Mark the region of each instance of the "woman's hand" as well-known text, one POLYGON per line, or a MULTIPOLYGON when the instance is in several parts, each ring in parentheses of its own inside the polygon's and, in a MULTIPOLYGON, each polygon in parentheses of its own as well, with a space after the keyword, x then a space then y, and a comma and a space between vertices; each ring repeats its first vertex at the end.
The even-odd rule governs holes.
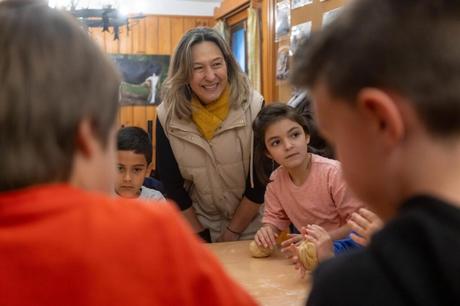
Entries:
POLYGON ((263 246, 261 247, 273 249, 276 245, 276 239, 278 235, 275 231, 271 225, 266 224, 259 229, 255 236, 255 241, 258 246, 263 246))
POLYGON ((240 234, 229 231, 231 230, 225 229, 221 236, 217 238, 216 242, 217 242, 235 241, 239 239, 240 235, 240 234))
POLYGON ((220 237, 215 241, 219 242, 230 241, 234 241, 238 240, 247 227, 251 222, 257 215, 261 206, 245 197, 243 197, 238 207, 237 208, 233 217, 228 224, 227 228, 223 232, 220 237))

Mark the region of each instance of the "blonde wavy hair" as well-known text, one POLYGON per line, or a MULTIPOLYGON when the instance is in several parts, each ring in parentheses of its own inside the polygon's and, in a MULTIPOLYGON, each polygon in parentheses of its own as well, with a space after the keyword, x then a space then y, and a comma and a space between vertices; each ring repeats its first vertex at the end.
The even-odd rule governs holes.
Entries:
POLYGON ((206 41, 215 43, 222 52, 227 67, 228 81, 230 92, 230 107, 237 108, 247 101, 250 92, 249 81, 247 77, 241 69, 233 56, 230 48, 222 36, 214 29, 207 27, 199 27, 190 30, 182 37, 175 50, 171 59, 168 75, 162 87, 161 94, 163 102, 167 108, 172 107, 174 114, 179 118, 190 118, 191 114, 191 107, 190 103, 192 92, 188 83, 192 75, 192 57, 191 50, 194 45, 206 41))

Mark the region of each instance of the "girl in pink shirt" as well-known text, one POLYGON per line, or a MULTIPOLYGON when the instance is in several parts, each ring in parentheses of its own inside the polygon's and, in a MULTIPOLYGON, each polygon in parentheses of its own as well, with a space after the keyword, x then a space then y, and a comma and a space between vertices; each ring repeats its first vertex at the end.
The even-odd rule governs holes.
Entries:
MULTIPOLYGON (((265 208, 262 228, 256 233, 255 240, 259 246, 273 248, 276 244, 276 238, 281 231, 287 229, 291 223, 298 229, 311 224, 318 225, 326 231, 333 241, 347 237, 350 233, 350 228, 347 221, 352 214, 364 205, 353 197, 347 187, 342 177, 340 163, 308 152, 309 134, 306 119, 293 108, 284 104, 271 104, 260 111, 253 125, 255 136, 255 161, 257 173, 260 179, 268 183, 265 198, 265 208), (263 166, 264 160, 268 157, 281 166, 274 171, 269 180, 263 166)), ((283 245, 288 245, 304 238, 298 234, 283 245)))

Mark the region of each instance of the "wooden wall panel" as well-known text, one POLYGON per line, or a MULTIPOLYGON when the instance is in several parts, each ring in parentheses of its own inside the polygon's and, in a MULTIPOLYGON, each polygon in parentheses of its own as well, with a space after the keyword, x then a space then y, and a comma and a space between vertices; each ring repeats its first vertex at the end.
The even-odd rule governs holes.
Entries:
POLYGON ((159 17, 155 16, 150 16, 146 18, 146 50, 147 55, 148 54, 158 54, 158 39, 159 35, 158 28, 158 21, 159 17))
POLYGON ((198 22, 197 26, 207 26, 212 27, 215 23, 212 19, 208 18, 197 18, 197 24, 198 22))
POLYGON ((147 120, 150 118, 147 118, 147 108, 149 107, 135 105, 137 106, 133 106, 133 125, 136 126, 143 128, 145 130, 147 130, 147 120))
POLYGON ((134 119, 133 114, 133 106, 122 106, 124 107, 120 107, 120 121, 119 123, 121 127, 132 126, 133 124, 134 119))
POLYGON ((107 53, 119 53, 120 45, 120 41, 114 39, 114 34, 112 29, 110 33, 105 32, 105 49, 107 53))
POLYGON ((141 39, 145 42, 145 37, 141 38, 141 30, 140 20, 133 20, 130 24, 130 31, 128 35, 132 36, 131 37, 132 43, 132 48, 131 53, 136 54, 142 53, 142 50, 139 49, 140 41, 141 39))
POLYGON ((131 24, 131 31, 133 43, 133 46, 132 53, 137 54, 145 54, 146 52, 146 25, 144 17, 143 19, 138 19, 134 20, 131 24))
POLYGON ((184 33, 185 33, 184 28, 184 18, 182 17, 173 17, 170 19, 172 24, 171 31, 171 46, 170 53, 172 54, 174 51, 179 41, 184 33))
POLYGON ((197 26, 195 18, 189 18, 185 17, 184 20, 184 24, 183 22, 184 28, 184 33, 193 28, 197 26))
POLYGON ((159 43, 158 54, 164 54, 166 55, 171 54, 171 17, 168 17, 162 16, 160 17, 159 18, 159 28, 158 39, 159 43))
POLYGON ((241 7, 249 4, 250 0, 224 0, 219 7, 215 8, 214 11, 214 17, 217 19, 230 15, 235 11, 239 10, 241 7))
POLYGON ((227 25, 230 27, 231 27, 243 21, 248 19, 248 14, 247 9, 240 11, 231 16, 229 16, 226 20, 227 25))
POLYGON ((105 52, 110 53, 133 54, 146 54, 169 55, 173 52, 176 45, 184 33, 190 29, 199 26, 212 26, 216 23, 213 17, 187 16, 161 16, 149 15, 144 18, 138 19, 131 19, 128 27, 124 26, 120 27, 119 40, 114 40, 113 28, 110 28, 110 32, 102 32, 102 28, 91 28, 88 30, 90 35, 105 52))
POLYGON ((119 50, 121 54, 128 54, 132 53, 132 48, 131 35, 129 35, 128 27, 126 26, 122 26, 124 27, 120 27, 119 40, 119 50))
POLYGON ((276 54, 274 39, 274 6, 275 0, 262 0, 261 7, 262 39, 262 76, 261 74, 262 82, 262 93, 267 103, 272 103, 275 99, 276 88, 275 83, 276 54))

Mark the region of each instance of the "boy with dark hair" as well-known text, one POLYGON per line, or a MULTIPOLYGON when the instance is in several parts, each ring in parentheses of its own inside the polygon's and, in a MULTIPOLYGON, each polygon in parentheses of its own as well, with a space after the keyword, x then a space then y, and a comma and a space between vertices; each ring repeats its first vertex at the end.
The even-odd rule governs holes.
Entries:
POLYGON ((314 283, 307 305, 460 305, 460 297, 460 64, 460 9, 460 1, 436 0, 356 0, 334 22, 301 46, 296 54, 292 79, 296 85, 309 88, 314 100, 319 127, 325 137, 333 144, 350 187, 384 219, 388 222, 382 230, 374 235, 368 247, 351 255, 338 257, 320 266, 314 276, 314 283))
POLYGON ((152 159, 152 145, 148 133, 141 128, 132 126, 119 129, 117 136, 117 159, 118 163, 117 170, 117 177, 115 187, 116 194, 122 197, 129 198, 135 198, 161 200, 165 199, 159 191, 143 186, 144 179, 148 176, 152 159))
POLYGON ((172 205, 133 205, 130 200, 109 197, 108 193, 112 193, 115 174, 116 120, 117 115, 119 76, 114 66, 71 16, 49 8, 45 1, 31 0, 0 1, 0 153, 0 276, 0 305, 79 305, 255 305, 254 301, 226 275, 213 256, 194 236, 172 205))

